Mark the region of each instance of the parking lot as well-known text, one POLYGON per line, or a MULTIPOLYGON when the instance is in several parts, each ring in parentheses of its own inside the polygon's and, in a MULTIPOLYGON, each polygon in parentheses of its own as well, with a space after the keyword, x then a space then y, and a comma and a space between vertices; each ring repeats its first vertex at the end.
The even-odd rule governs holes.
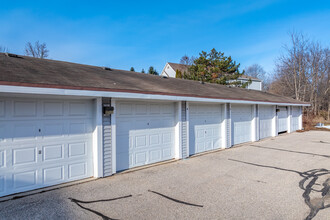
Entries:
POLYGON ((284 134, 277 137, 246 144, 228 149, 197 156, 187 159, 126 173, 121 173, 107 178, 95 180, 21 198, 0 203, 0 219, 149 219, 329 219, 330 213, 330 132, 322 131, 310 131, 301 133, 284 134))

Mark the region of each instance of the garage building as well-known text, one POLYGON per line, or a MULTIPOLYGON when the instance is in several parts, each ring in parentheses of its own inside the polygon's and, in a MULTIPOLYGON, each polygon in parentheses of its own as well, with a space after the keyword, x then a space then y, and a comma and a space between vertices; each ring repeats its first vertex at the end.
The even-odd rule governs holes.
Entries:
POLYGON ((234 145, 276 136, 281 132, 289 133, 302 128, 302 107, 310 104, 285 97, 254 90, 249 90, 193 81, 163 77, 107 68, 0 53, 0 197, 26 191, 92 177, 98 178, 112 175, 123 170, 168 160, 187 158, 192 155, 212 150, 228 148, 234 145))

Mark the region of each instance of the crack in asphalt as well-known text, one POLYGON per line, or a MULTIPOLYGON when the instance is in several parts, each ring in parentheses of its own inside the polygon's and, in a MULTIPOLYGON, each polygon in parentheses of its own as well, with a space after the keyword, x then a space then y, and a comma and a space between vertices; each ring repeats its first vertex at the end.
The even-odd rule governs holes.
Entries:
POLYGON ((127 195, 129 196, 124 196, 115 198, 107 199, 98 200, 90 201, 85 201, 79 200, 72 198, 67 198, 70 200, 81 208, 88 211, 93 213, 99 216, 104 220, 118 220, 113 218, 112 218, 105 215, 95 210, 82 206, 80 203, 87 204, 93 203, 104 202, 112 201, 127 198, 132 197, 132 195, 127 195))
POLYGON ((186 202, 172 198, 161 193, 155 191, 149 190, 148 191, 159 195, 163 197, 173 201, 179 203, 186 205, 194 206, 199 207, 203 207, 203 205, 200 205, 186 202))
POLYGON ((330 175, 330 170, 324 169, 323 168, 319 169, 314 169, 303 172, 298 171, 294 170, 277 167, 274 166, 264 165, 248 162, 232 159, 227 159, 232 161, 246 164, 259 167, 268 168, 289 172, 292 172, 297 174, 303 178, 299 183, 299 187, 305 192, 301 195, 304 198, 305 204, 309 207, 310 211, 308 215, 305 219, 310 220, 314 218, 320 210, 330 208, 330 204, 325 205, 325 200, 330 198, 330 178, 327 178, 322 184, 323 188, 320 190, 314 189, 313 186, 321 185, 315 182, 322 176, 326 175, 330 175), (315 198, 311 200, 311 195, 310 197, 311 192, 316 192, 321 193, 321 197, 316 199, 315 198), (303 185, 308 184, 305 186, 303 185))

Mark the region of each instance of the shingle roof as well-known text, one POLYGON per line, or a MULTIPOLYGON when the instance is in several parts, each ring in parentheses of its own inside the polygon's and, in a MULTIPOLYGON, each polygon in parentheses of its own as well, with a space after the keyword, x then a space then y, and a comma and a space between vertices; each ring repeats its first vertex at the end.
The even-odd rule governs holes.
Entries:
POLYGON ((188 97, 193 97, 238 100, 300 104, 307 104, 291 98, 281 96, 259 91, 239 88, 230 88, 223 85, 206 83, 202 85, 200 82, 181 79, 169 78, 163 78, 159 76, 145 74, 128 71, 114 69, 106 70, 101 67, 85 65, 53 60, 35 58, 23 56, 21 58, 7 57, 4 53, 0 53, 0 85, 32 86, 33 87, 58 88, 86 90, 123 92, 134 93, 170 95, 188 97))
MULTIPOLYGON (((183 73, 186 72, 186 73, 188 72, 188 68, 190 67, 189 65, 174 63, 168 62, 168 64, 172 67, 174 71, 178 70, 183 73)), ((261 80, 257 78, 245 75, 243 75, 238 78, 249 79, 256 81, 260 81, 261 83, 261 80)))

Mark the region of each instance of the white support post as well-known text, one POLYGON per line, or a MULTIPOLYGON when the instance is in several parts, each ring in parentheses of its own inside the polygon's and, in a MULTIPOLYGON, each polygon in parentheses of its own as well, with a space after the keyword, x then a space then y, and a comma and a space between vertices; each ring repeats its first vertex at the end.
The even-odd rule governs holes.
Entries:
POLYGON ((303 129, 302 116, 303 112, 302 111, 302 106, 300 106, 299 109, 299 113, 298 124, 299 122, 298 128, 299 130, 303 129))
POLYGON ((95 109, 94 107, 95 115, 95 128, 93 132, 93 163, 94 177, 99 178, 99 177, 103 177, 103 135, 102 114, 102 98, 96 98, 94 104, 95 102, 95 109))
POLYGON ((227 146, 229 149, 232 145, 233 146, 234 141, 233 140, 234 138, 232 132, 231 114, 231 104, 229 103, 226 104, 228 105, 226 111, 227 127, 227 146))
POLYGON ((272 126, 272 137, 274 137, 278 135, 277 130, 277 115, 276 111, 277 107, 275 106, 273 106, 273 111, 272 126))
POLYGON ((287 126, 288 128, 287 133, 291 133, 292 131, 291 120, 292 122, 292 108, 291 106, 287 106, 287 111, 288 109, 287 114, 288 114, 287 117, 287 126))
POLYGON ((115 108, 114 109, 113 114, 111 114, 111 136, 112 134, 111 140, 112 142, 111 147, 112 145, 111 155, 112 169, 111 167, 112 173, 113 174, 117 173, 116 172, 116 158, 117 160, 116 153, 116 111, 117 113, 116 106, 116 101, 115 99, 111 99, 111 106, 115 108))
POLYGON ((226 148, 227 144, 227 138, 228 138, 226 134, 227 134, 227 125, 226 127, 227 121, 226 114, 227 110, 227 106, 226 104, 222 104, 222 117, 223 121, 222 119, 221 130, 221 135, 222 139, 221 148, 224 149, 226 148))
POLYGON ((181 159, 182 157, 182 140, 181 142, 182 134, 182 103, 181 101, 176 103, 177 117, 177 123, 175 127, 175 159, 181 159))
POLYGON ((255 129, 256 133, 256 141, 259 141, 260 139, 260 122, 259 115, 260 107, 257 103, 256 106, 256 131, 255 129))
POLYGON ((256 113, 256 105, 252 105, 252 117, 253 115, 252 119, 251 128, 252 126, 251 131, 251 141, 254 141, 252 142, 256 141, 256 120, 257 122, 256 113))
POLYGON ((189 116, 190 118, 189 109, 190 109, 189 107, 189 103, 187 100, 186 105, 186 124, 187 128, 186 129, 187 135, 186 139, 187 137, 186 143, 187 141, 187 147, 186 145, 187 149, 186 148, 187 155, 185 156, 189 157, 190 141, 189 143, 190 138, 189 133, 190 130, 189 119, 190 121, 189 116))

